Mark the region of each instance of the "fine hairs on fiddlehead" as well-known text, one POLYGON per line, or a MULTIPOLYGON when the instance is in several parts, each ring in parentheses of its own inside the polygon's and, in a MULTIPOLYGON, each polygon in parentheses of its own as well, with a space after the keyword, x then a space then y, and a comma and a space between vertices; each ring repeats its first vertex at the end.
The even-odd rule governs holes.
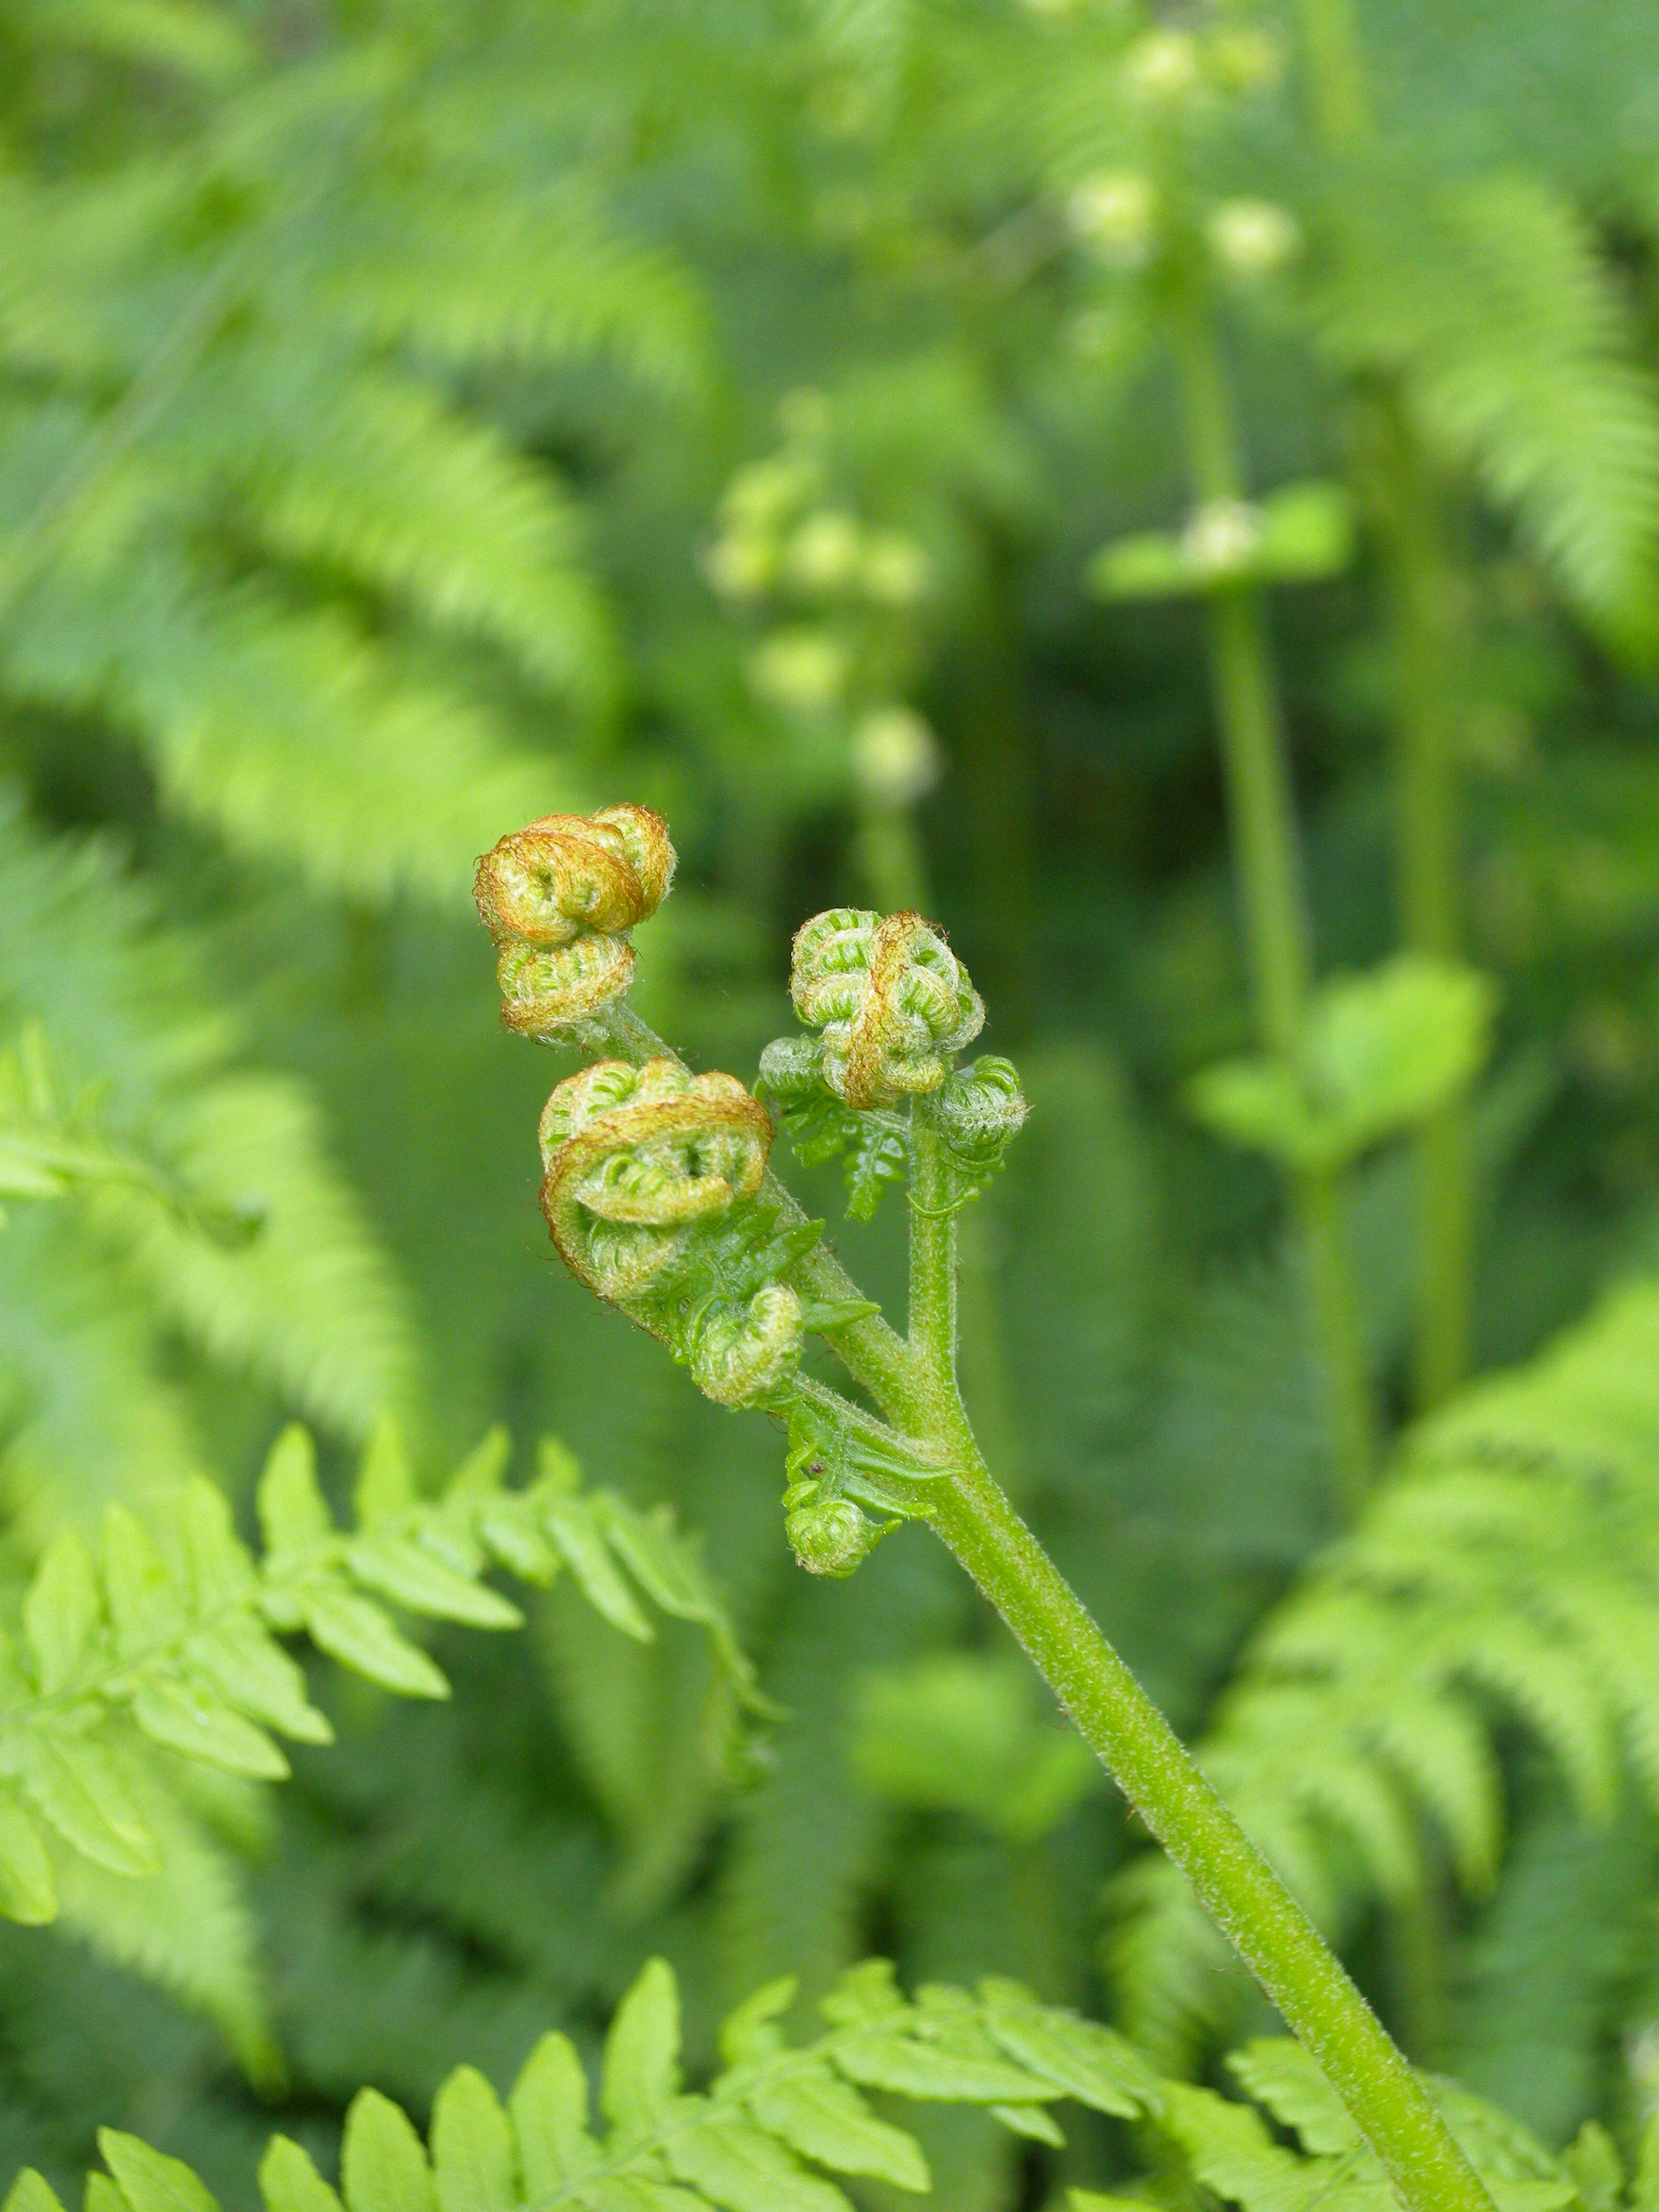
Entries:
POLYGON ((663 819, 647 808, 623 803, 586 816, 548 815, 502 838, 477 865, 473 894, 481 916, 498 948, 503 1024, 535 1036, 592 1016, 628 989, 635 961, 628 932, 658 909, 671 884, 677 859, 663 819))

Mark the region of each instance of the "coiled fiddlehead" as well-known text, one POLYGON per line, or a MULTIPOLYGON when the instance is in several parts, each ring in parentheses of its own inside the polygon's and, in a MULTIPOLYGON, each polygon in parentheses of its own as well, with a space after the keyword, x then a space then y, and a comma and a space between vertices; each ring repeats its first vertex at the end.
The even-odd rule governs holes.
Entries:
POLYGON ((933 1115, 962 1174, 970 1180, 984 1181, 999 1167, 1008 1143, 1022 1127, 1030 1110, 1015 1064, 1001 1056, 986 1055, 952 1074, 933 1099, 933 1115))
POLYGON ((559 1084, 547 1102, 538 1130, 544 1169, 541 1202, 556 1244, 570 1270, 603 1297, 619 1303, 643 1293, 684 1257, 694 1225, 726 1212, 735 1201, 752 1197, 762 1182, 773 1134, 767 1111, 735 1078, 717 1073, 692 1077, 678 1061, 659 1057, 638 1068, 616 1059, 599 1061, 559 1084))
POLYGON ((798 1565, 807 1573, 840 1579, 851 1575, 886 1533, 887 1527, 872 1523, 851 1498, 829 1494, 818 1479, 806 1474, 791 1481, 784 1493, 787 1536, 798 1565))
POLYGON ((503 1000, 501 1019, 511 1029, 537 1036, 590 1016, 628 989, 635 959, 627 932, 656 911, 670 887, 677 860, 665 821, 648 808, 621 803, 586 817, 567 814, 544 816, 503 838, 477 862, 473 889, 478 911, 499 951, 498 976, 503 1000))
POLYGON ((799 1255, 792 1248, 745 1246, 771 1225, 764 1209, 726 1235, 726 1218, 760 1189, 773 1134, 767 1110, 733 1078, 719 1073, 693 1077, 677 1061, 663 1056, 638 1067, 617 1060, 600 1061, 558 1085, 546 1104, 539 1131, 545 1171, 541 1200, 555 1243, 574 1274, 659 1337, 710 1399, 733 1408, 763 1402, 781 1389, 799 1360, 804 1327, 802 1300, 787 1282, 755 1278, 771 1259, 783 1264, 799 1255))
POLYGON ((746 1300, 715 1296, 689 1316, 684 1328, 687 1361, 698 1388, 716 1402, 733 1408, 757 1404, 774 1395, 791 1376, 799 1358, 804 1327, 802 1303, 796 1291, 787 1283, 765 1283, 746 1300))
POLYGON ((791 994, 801 1021, 823 1031, 821 1067, 824 1083, 845 1103, 861 1111, 891 1105, 903 1097, 937 1091, 950 1073, 951 1056, 976 1036, 984 1021, 984 1005, 940 933, 915 913, 884 917, 864 910, 842 908, 822 913, 804 924, 793 941, 791 994))

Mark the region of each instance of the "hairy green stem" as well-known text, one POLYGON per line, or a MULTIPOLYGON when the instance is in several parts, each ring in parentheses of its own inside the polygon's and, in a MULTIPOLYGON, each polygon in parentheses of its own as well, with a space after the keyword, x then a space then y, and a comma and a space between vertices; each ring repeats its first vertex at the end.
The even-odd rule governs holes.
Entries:
MULTIPOLYGON (((1240 882, 1250 979, 1259 1036, 1267 1050, 1294 1066, 1300 1060, 1313 963, 1284 734, 1260 590, 1234 582, 1212 591, 1208 602, 1210 659, 1240 882)), ((1346 1237, 1329 1179, 1310 1176, 1297 1179, 1294 1208, 1328 1398, 1342 1504, 1350 1517, 1370 1480, 1376 1461, 1376 1419, 1346 1237)), ((1209 505, 1238 502, 1243 489, 1233 416, 1212 325, 1203 300, 1193 294, 1180 304, 1179 336, 1189 459, 1199 498, 1209 505)))
POLYGON ((911 1109, 909 1198, 910 1214, 909 1342, 933 1376, 954 1389, 957 1333, 957 1263, 954 1179, 944 1141, 933 1121, 927 1099, 915 1098, 911 1109))
POLYGON ((956 1472, 927 1491, 926 1517, 1019 1640, 1100 1760, 1194 1888, 1292 2029, 1310 2050, 1386 2168, 1410 2212, 1492 2212, 1492 2202, 1415 2075, 1333 1952, 1200 1770, 990 1475, 978 1449, 938 1332, 951 1310, 956 1260, 949 1158, 921 1118, 912 1164, 926 1197, 912 1215, 912 1369, 885 1407, 898 1425, 940 1446, 956 1472))
POLYGON ((1352 1980, 974 1455, 969 1472, 942 1485, 931 1522, 1023 1644, 1097 1754, 1194 1890, 1294 2032, 1310 2051, 1413 2212, 1492 2212, 1491 2201, 1421 2086, 1352 1980))

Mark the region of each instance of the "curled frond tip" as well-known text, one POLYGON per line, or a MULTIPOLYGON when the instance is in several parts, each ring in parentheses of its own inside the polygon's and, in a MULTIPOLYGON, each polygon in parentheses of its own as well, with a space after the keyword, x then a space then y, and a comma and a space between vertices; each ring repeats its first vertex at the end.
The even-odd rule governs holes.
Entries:
POLYGON ((473 891, 480 915, 498 948, 503 1022, 521 1032, 540 1036, 564 1022, 584 1019, 628 990, 635 960, 627 932, 655 912, 670 888, 677 860, 665 822, 647 807, 620 803, 587 816, 550 814, 502 838, 477 864, 473 891))

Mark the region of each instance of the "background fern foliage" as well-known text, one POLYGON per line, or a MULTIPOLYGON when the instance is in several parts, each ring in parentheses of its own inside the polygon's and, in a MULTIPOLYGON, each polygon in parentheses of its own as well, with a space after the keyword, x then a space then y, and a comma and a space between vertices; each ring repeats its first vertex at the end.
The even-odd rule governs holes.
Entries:
MULTIPOLYGON (((0 36, 0 2143, 15 2212, 87 2195, 96 2212, 353 2211, 887 2207, 928 2182, 953 2212, 1212 2199, 1256 2212, 1384 2201, 1380 2172, 938 1547, 908 1528, 842 1583, 802 1576, 782 1539, 782 1443, 763 1418, 723 1413, 556 1266, 536 1208, 536 1114, 568 1063, 504 1036, 467 891, 475 856, 534 816, 630 799, 665 811, 683 856, 674 895, 639 934, 637 1005, 696 1063, 743 1077, 786 1021, 788 934, 827 906, 925 909, 970 969, 1034 1110, 962 1225, 963 1389, 996 1472, 1421 2065, 1506 2212, 1651 2206, 1659 2078, 1659 304, 1658 64, 1644 6, 1158 0, 5 0, 0 36), (1204 639, 1247 599, 1277 678, 1312 950, 1302 1059, 1260 1036, 1204 639), (1344 1502, 1344 1417, 1297 1196, 1323 1176, 1340 1200, 1376 1474, 1344 1502), (1423 1248, 1438 1188, 1470 1265, 1463 1354, 1425 1384, 1423 1248)), ((875 1155, 807 1165, 796 1186, 890 1313, 902 1299, 902 1207, 875 1155)))

